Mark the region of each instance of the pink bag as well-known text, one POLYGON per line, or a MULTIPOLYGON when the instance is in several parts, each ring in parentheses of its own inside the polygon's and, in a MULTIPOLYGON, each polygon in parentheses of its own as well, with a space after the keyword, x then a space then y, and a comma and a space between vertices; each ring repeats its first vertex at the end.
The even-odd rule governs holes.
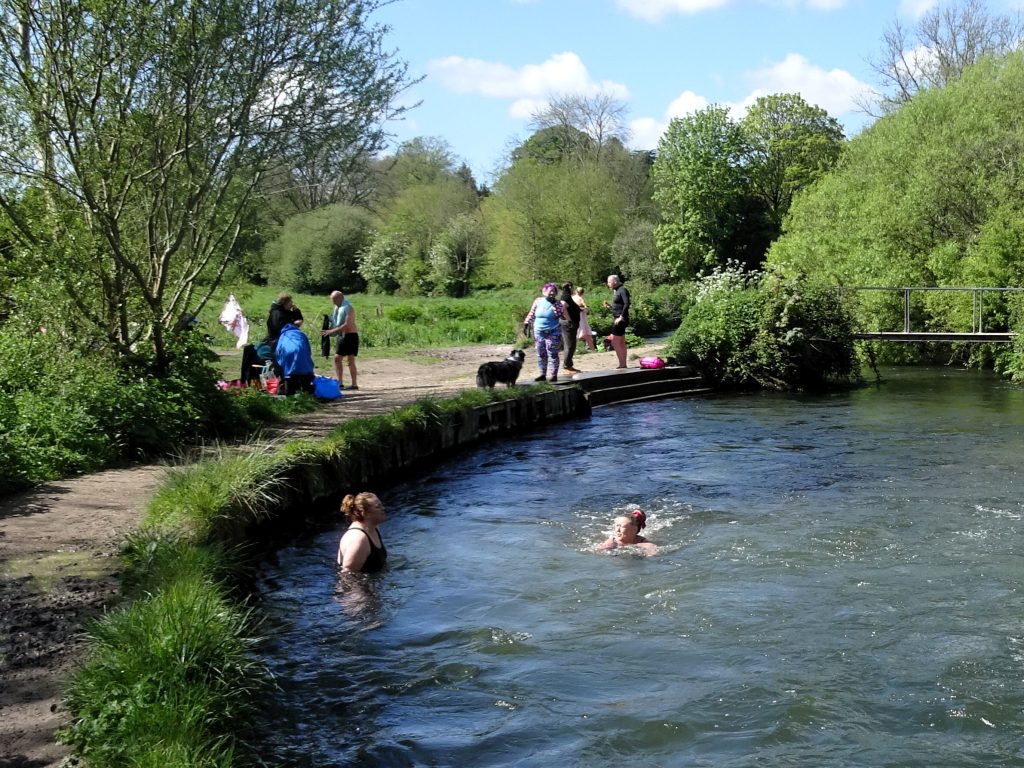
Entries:
POLYGON ((640 368, 651 369, 659 369, 665 367, 666 363, 662 358, 654 356, 655 357, 642 357, 639 361, 640 368))

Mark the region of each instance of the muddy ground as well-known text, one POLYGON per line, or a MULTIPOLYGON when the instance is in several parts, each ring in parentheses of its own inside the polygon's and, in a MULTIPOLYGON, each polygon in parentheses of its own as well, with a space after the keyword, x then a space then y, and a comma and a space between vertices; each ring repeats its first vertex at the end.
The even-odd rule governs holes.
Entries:
MULTIPOLYGON (((166 474, 166 463, 118 469, 46 484, 24 493, 0 499, 0 768, 40 768, 69 762, 67 749, 55 743, 55 731, 68 722, 61 701, 62 686, 82 656, 85 645, 82 634, 87 622, 118 602, 119 544, 136 526, 147 502, 166 474)), ((476 368, 484 361, 503 359, 509 348, 491 345, 432 350, 409 358, 360 360, 358 392, 346 392, 344 399, 290 421, 287 425, 263 436, 263 441, 320 435, 346 419, 384 412, 426 396, 444 396, 474 386, 476 368)), ((577 353, 576 366, 585 371, 610 370, 617 366, 613 352, 577 353)), ((536 373, 529 350, 521 381, 529 382, 536 373)), ((649 347, 630 351, 630 366, 636 366, 636 357, 655 351, 649 347)))

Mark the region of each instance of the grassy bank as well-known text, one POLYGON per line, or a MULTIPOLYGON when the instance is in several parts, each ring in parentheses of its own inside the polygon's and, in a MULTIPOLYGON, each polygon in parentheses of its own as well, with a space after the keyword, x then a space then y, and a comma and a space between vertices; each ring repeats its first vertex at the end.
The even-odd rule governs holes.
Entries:
POLYGON ((450 400, 424 400, 388 414, 344 422, 322 440, 293 442, 274 450, 230 454, 176 471, 150 502, 140 531, 125 544, 122 590, 127 603, 88 628, 90 650, 86 662, 70 683, 66 698, 74 721, 60 737, 93 768, 132 766, 233 766, 249 762, 243 748, 247 725, 259 692, 269 684, 265 670, 253 660, 251 649, 258 640, 259 622, 240 587, 256 539, 268 536, 279 511, 311 509, 315 500, 359 489, 414 458, 416 445, 433 452, 444 435, 458 434, 470 409, 498 402, 521 410, 526 422, 547 417, 537 394, 558 395, 548 385, 506 390, 470 390, 450 400))

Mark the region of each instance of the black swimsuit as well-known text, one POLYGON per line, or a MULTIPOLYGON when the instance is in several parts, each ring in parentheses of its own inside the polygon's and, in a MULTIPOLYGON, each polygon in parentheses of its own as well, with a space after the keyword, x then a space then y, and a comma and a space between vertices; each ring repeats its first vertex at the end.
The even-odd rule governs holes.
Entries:
POLYGON ((378 536, 381 543, 380 547, 377 547, 364 529, 351 528, 348 530, 356 530, 361 532, 366 536, 370 546, 370 551, 360 571, 364 573, 372 573, 382 571, 386 563, 387 551, 379 531, 378 536))

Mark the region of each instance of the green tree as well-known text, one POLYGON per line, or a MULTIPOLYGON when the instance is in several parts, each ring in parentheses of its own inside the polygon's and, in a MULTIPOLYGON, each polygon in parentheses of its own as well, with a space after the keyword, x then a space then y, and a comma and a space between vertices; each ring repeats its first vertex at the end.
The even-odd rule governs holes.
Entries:
POLYGON ((298 0, 245 3, 110 0, 61 3, 0 1, 0 209, 10 221, 23 257, 54 277, 74 306, 73 316, 120 353, 128 355, 138 341, 151 342, 158 370, 167 363, 165 333, 185 310, 197 311, 208 299, 238 248, 242 225, 268 169, 347 151, 375 152, 383 142, 381 118, 403 111, 392 104, 408 83, 405 67, 382 48, 387 29, 369 20, 383 0, 298 0))
POLYGON ((446 228, 432 245, 429 254, 429 262, 431 270, 431 279, 436 291, 450 296, 461 297, 468 293, 472 278, 480 272, 485 252, 485 230, 478 214, 460 214, 450 219, 446 228))
POLYGON ((413 184, 403 189, 392 202, 383 215, 382 231, 392 235, 400 235, 407 245, 406 259, 400 280, 402 291, 416 295, 432 292, 433 286, 429 280, 429 254, 436 241, 448 227, 453 218, 474 212, 478 202, 474 190, 468 188, 462 179, 454 175, 444 175, 431 182, 413 184))
POLYGON ((611 258, 617 272, 628 277, 631 283, 639 281, 655 286, 669 282, 672 274, 659 256, 655 239, 656 224, 649 220, 640 219, 628 223, 619 231, 611 244, 611 258))
POLYGON ((656 240, 661 256, 677 276, 691 276, 704 267, 722 264, 735 255, 730 247, 741 225, 740 214, 747 191, 742 165, 747 150, 743 131, 730 119, 727 107, 714 105, 686 117, 673 119, 659 142, 657 158, 653 167, 654 199, 660 206, 663 218, 656 231, 656 240))
POLYGON ((746 157, 744 163, 748 176, 750 193, 763 204, 773 238, 779 234, 782 219, 789 209, 795 193, 810 186, 835 166, 844 145, 842 126, 823 109, 809 105, 799 94, 776 94, 758 98, 740 123, 746 139, 746 157))
POLYGON ((365 290, 365 282, 358 271, 357 255, 369 246, 373 235, 374 217, 363 209, 341 204, 321 207, 309 213, 298 214, 288 219, 277 237, 268 245, 264 254, 266 272, 274 283, 298 292, 311 293, 325 293, 337 288, 348 294, 365 290))
POLYGON ((370 290, 383 293, 392 293, 399 288, 399 267, 407 259, 410 246, 400 233, 382 233, 377 235, 369 246, 357 255, 360 275, 367 281, 370 290))
POLYGON ((501 225, 493 234, 498 263, 519 262, 513 270, 533 278, 567 280, 580 283, 602 280, 611 267, 610 244, 624 222, 625 201, 622 191, 603 165, 569 163, 542 165, 532 160, 521 160, 508 169, 496 183, 493 199, 505 212, 488 219, 501 225))
POLYGON ((434 288, 431 277, 430 254, 432 248, 454 217, 475 212, 479 204, 479 195, 472 174, 464 164, 459 164, 449 145, 443 140, 432 137, 418 137, 400 145, 387 173, 390 195, 381 205, 381 232, 401 239, 406 244, 405 256, 397 271, 399 287, 403 292, 414 295, 429 294, 434 288))

